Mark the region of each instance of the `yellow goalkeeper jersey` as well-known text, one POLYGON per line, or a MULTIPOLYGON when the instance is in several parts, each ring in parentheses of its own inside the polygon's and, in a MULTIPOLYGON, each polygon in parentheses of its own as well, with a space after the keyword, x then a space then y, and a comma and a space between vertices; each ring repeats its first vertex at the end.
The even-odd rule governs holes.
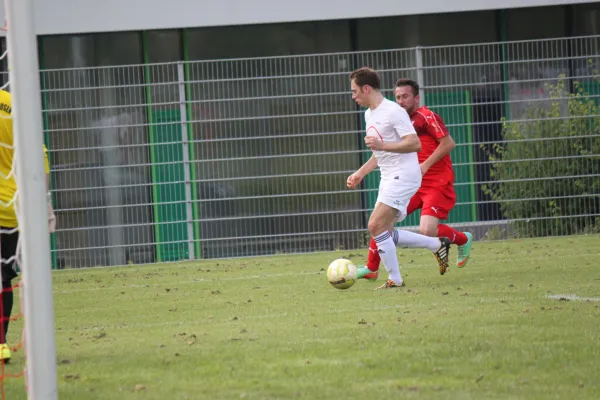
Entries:
MULTIPOLYGON (((13 228, 18 226, 15 212, 13 199, 16 192, 16 182, 12 173, 14 149, 13 148, 13 125, 11 115, 12 108, 11 93, 0 89, 0 227, 13 228)), ((49 172, 49 166, 46 147, 44 145, 45 170, 48 175, 49 172)))

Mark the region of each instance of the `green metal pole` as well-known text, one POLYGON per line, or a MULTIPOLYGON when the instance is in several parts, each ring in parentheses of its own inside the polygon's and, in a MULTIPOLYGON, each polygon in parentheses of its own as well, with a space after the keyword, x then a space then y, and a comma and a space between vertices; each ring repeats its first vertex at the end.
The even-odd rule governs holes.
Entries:
POLYGON ((472 144, 473 142, 472 116, 471 107, 471 95, 470 91, 466 91, 465 94, 466 114, 467 130, 467 141, 469 144, 468 159, 470 167, 469 168, 469 175, 471 198, 473 203, 471 205, 471 216, 472 222, 477 221, 477 208, 475 202, 476 198, 475 183, 475 178, 473 150, 472 144))

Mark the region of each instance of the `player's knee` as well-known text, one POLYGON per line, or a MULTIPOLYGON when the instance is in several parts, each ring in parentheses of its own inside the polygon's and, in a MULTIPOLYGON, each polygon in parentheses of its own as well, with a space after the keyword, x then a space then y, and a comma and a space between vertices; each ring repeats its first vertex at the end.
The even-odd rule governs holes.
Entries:
POLYGON ((376 219, 373 219, 369 221, 368 226, 369 231, 371 235, 376 236, 380 234, 385 231, 385 226, 381 222, 376 219))
POLYGON ((420 226, 420 233, 423 235, 431 237, 437 237, 437 235, 438 231, 437 226, 426 225, 424 226, 420 226))
POLYGON ((380 225, 376 222, 378 221, 369 221, 368 225, 368 229, 371 234, 374 235, 378 234, 379 233, 378 230, 380 225))

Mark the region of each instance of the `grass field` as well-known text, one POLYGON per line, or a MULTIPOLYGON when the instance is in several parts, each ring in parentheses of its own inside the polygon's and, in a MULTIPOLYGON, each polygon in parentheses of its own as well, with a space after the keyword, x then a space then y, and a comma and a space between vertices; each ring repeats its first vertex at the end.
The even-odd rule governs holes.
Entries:
MULTIPOLYGON (((427 399, 597 399, 600 393, 600 235, 474 244, 472 262, 464 269, 453 268, 441 277, 433 256, 425 250, 401 250, 400 258, 407 289, 375 292, 376 283, 361 281, 347 291, 336 290, 327 284, 325 270, 332 259, 345 256, 360 264, 367 250, 160 265, 62 271, 54 274, 59 393, 61 399, 371 399, 394 398, 427 399)), ((5 380, 6 399, 25 399, 23 378, 5 380)), ((23 352, 17 352, 6 372, 15 374, 24 368, 23 352)), ((12 324, 9 339, 17 339, 21 323, 12 324)), ((452 247, 451 260, 455 262, 456 248, 452 247)))

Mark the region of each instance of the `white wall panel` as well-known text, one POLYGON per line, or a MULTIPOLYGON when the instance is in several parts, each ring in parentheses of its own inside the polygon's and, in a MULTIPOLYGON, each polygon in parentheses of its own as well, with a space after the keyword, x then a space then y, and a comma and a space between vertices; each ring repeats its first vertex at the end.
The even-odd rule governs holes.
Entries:
MULTIPOLYGON (((584 3, 594 3, 594 0, 581 1, 565 0, 460 0, 453 1, 441 0, 414 1, 390 0, 371 0, 367 2, 351 0, 219 0, 210 2, 201 0, 37 0, 36 13, 36 32, 41 35, 54 34, 178 28, 266 23, 374 17, 497 9, 584 3)), ((3 7, 0 11, 0 20, 4 18, 3 7)))

